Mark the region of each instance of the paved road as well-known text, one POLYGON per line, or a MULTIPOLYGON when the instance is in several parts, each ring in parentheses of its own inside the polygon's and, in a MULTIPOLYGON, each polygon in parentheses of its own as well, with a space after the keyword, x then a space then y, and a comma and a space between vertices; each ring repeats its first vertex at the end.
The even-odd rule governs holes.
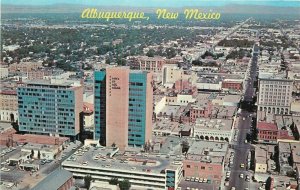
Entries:
MULTIPOLYGON (((247 157, 251 147, 251 145, 245 143, 246 136, 249 131, 251 127, 252 118, 249 117, 251 113, 245 110, 242 110, 237 128, 239 130, 237 139, 237 143, 234 147, 234 155, 233 166, 231 169, 231 173, 228 190, 234 187, 238 190, 243 190, 246 188, 250 189, 250 183, 245 181, 245 176, 251 174, 244 168, 239 167, 242 163, 245 164, 245 168, 247 165, 247 157), (238 176, 243 172, 244 176, 243 179, 238 176)), ((255 45, 253 51, 253 55, 250 67, 250 75, 249 73, 250 78, 247 82, 244 97, 244 101, 250 103, 252 101, 254 94, 253 84, 256 77, 257 59, 259 47, 255 45)))

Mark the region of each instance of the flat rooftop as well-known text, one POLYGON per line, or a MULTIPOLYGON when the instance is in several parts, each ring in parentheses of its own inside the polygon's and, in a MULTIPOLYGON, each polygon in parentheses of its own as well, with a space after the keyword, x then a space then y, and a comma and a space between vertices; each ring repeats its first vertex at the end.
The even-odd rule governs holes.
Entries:
POLYGON ((54 149, 58 148, 58 145, 49 145, 41 144, 29 143, 24 145, 23 144, 22 150, 41 150, 50 152, 56 150, 54 149))
POLYGON ((172 167, 172 159, 166 159, 166 156, 162 155, 158 157, 157 155, 152 155, 145 153, 120 153, 113 149, 114 148, 109 148, 105 147, 99 148, 89 147, 85 153, 81 156, 74 154, 62 163, 62 166, 79 166, 79 165, 83 168, 105 168, 113 170, 126 170, 134 172, 148 172, 160 174, 166 169, 172 167), (113 154, 114 152, 118 152, 113 156, 111 157, 107 154, 113 154), (82 165, 83 162, 87 162, 87 165, 82 165), (75 160, 69 158, 77 158, 75 160), (94 158, 98 157, 98 159, 94 158))
POLYGON ((233 122, 232 119, 220 119, 202 118, 198 118, 196 121, 195 128, 194 128, 195 130, 199 129, 214 130, 231 131, 232 123, 233 122))
POLYGON ((263 164, 267 164, 267 163, 268 147, 265 145, 256 145, 255 150, 255 157, 256 163, 263 164))
POLYGON ((192 142, 188 151, 187 156, 187 160, 191 160, 203 162, 214 163, 222 164, 223 162, 228 149, 228 143, 226 142, 213 142, 205 141, 205 143, 202 141, 192 141, 192 142))
POLYGON ((152 129, 155 130, 168 131, 172 131, 176 128, 178 128, 179 124, 178 122, 173 122, 168 119, 163 119, 160 121, 155 121, 157 122, 153 123, 153 125, 152 129))
POLYGON ((234 116, 237 110, 237 107, 235 106, 228 106, 214 105, 212 108, 212 115, 214 115, 218 118, 230 118, 234 116))
POLYGON ((173 114, 173 116, 176 116, 176 114, 180 108, 180 106, 170 105, 168 105, 164 106, 164 107, 161 112, 162 112, 163 116, 165 112, 167 114, 165 115, 169 115, 173 114))
POLYGON ((280 154, 281 153, 291 153, 291 150, 290 143, 286 142, 278 142, 278 146, 280 154))
POLYGON ((25 87, 45 86, 54 87, 58 87, 69 88, 76 87, 80 86, 80 81, 74 81, 68 80, 56 79, 46 80, 41 80, 35 79, 37 80, 30 80, 23 82, 27 85, 25 87))

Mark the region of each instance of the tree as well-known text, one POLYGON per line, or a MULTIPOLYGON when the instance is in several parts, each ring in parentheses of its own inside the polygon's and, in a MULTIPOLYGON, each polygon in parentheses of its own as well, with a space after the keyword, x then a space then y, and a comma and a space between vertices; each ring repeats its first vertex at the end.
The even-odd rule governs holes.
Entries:
POLYGON ((118 178, 114 177, 115 178, 111 178, 109 181, 109 184, 113 185, 117 185, 119 183, 118 178))
POLYGON ((174 48, 172 46, 171 48, 167 48, 166 51, 167 57, 168 59, 172 58, 176 56, 176 52, 174 48))
POLYGON ((19 128, 18 121, 17 119, 16 122, 12 122, 11 124, 13 128, 14 129, 18 132, 19 132, 19 128))
POLYGON ((38 159, 40 159, 41 155, 40 151, 38 151, 38 159))
POLYGON ((131 186, 131 184, 129 180, 125 179, 125 180, 119 182, 119 186, 120 190, 129 190, 131 186))
POLYGON ((89 189, 91 184, 92 178, 90 175, 88 175, 84 177, 84 184, 87 189, 89 189))
POLYGON ((181 145, 182 147, 182 153, 187 153, 187 152, 189 148, 189 144, 187 140, 184 140, 181 145))
POLYGON ((34 154, 34 150, 32 148, 30 158, 33 158, 34 154))
POLYGON ((111 62, 109 58, 106 58, 105 62, 106 64, 110 64, 111 62))
POLYGON ((174 120, 173 111, 170 116, 170 120, 173 122, 174 120))
POLYGON ((296 173, 295 171, 291 170, 290 170, 286 172, 286 175, 289 177, 295 177, 296 173))
POLYGON ((149 50, 146 54, 146 56, 150 57, 154 57, 155 53, 155 50, 153 49, 149 49, 149 50))
POLYGON ((268 190, 271 188, 272 178, 273 177, 268 177, 266 181, 265 189, 268 190))

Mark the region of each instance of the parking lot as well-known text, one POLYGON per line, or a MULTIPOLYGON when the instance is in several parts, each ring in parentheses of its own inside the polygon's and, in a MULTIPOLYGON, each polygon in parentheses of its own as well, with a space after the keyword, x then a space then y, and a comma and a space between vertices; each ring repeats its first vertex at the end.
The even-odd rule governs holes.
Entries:
POLYGON ((35 159, 28 159, 23 163, 40 166, 38 171, 30 171, 22 170, 18 165, 14 166, 13 165, 9 165, 8 160, 11 157, 20 154, 21 152, 22 145, 14 148, 1 147, 1 159, 0 157, 1 165, 1 176, 0 189, 30 189, 34 185, 41 181, 45 177, 59 167, 60 167, 61 162, 67 158, 72 154, 79 148, 82 146, 80 142, 77 141, 76 143, 71 142, 57 155, 55 160, 35 159))
POLYGON ((201 181, 195 182, 197 181, 191 182, 192 181, 187 181, 184 179, 180 182, 179 187, 183 190, 202 190, 215 189, 217 190, 219 188, 220 184, 216 181, 210 181, 208 182, 206 178, 206 182, 201 181))

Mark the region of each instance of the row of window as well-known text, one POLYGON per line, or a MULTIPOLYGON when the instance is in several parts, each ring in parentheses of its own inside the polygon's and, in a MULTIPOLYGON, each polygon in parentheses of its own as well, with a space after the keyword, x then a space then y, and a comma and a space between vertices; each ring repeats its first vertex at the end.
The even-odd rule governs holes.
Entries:
MULTIPOLYGON (((213 171, 213 167, 209 167, 201 166, 200 169, 203 170, 207 169, 211 171, 212 169, 213 171)), ((187 168, 191 168, 191 165, 187 165, 187 168)), ((199 169, 198 166, 194 166, 195 169, 199 169)))
POLYGON ((277 136, 268 136, 260 135, 260 138, 265 139, 277 139, 277 136))

